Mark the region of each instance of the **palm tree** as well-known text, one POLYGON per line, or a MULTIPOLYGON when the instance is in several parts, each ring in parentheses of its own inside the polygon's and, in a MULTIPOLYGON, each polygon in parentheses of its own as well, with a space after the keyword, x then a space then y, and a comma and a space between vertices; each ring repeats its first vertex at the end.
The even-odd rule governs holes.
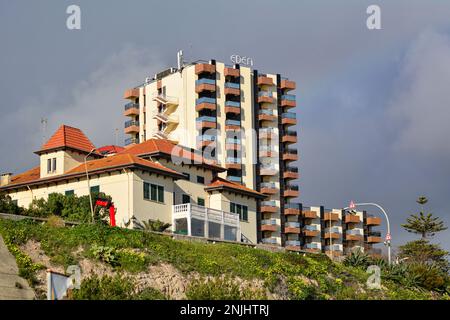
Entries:
POLYGON ((420 234, 424 240, 429 236, 434 236, 436 232, 439 232, 447 229, 443 221, 441 221, 439 217, 434 217, 432 213, 425 214, 423 206, 428 202, 427 198, 421 195, 416 202, 422 206, 422 210, 417 214, 413 214, 407 218, 407 223, 402 225, 407 231, 413 233, 420 234))

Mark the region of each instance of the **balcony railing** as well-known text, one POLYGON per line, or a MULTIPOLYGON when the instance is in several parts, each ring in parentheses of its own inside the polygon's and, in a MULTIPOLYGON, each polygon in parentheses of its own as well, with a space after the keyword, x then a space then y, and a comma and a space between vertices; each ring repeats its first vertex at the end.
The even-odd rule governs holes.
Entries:
POLYGON ((305 225, 304 229, 310 231, 319 231, 320 229, 321 228, 317 225, 305 225))
POLYGON ((225 161, 226 161, 226 163, 236 164, 240 164, 242 163, 242 159, 233 157, 227 157, 225 161))
POLYGON ((267 219, 265 220, 261 220, 261 224, 264 225, 276 225, 277 223, 276 219, 267 219))
POLYGON ((127 128, 133 126, 139 126, 139 121, 131 120, 127 121, 125 123, 125 128, 127 128))
POLYGON ((285 246, 299 246, 301 245, 300 241, 296 240, 289 240, 285 242, 285 246))
POLYGON ((133 108, 139 109, 139 105, 140 104, 131 102, 126 104, 125 103, 124 109, 125 111, 133 108))
POLYGON ((239 120, 236 120, 228 119, 226 120, 225 121, 225 125, 230 126, 240 126, 240 124, 241 124, 239 120))
POLYGON ((240 102, 230 101, 226 101, 225 104, 225 106, 230 107, 238 107, 239 109, 240 105, 240 102))
POLYGON ((276 134, 276 133, 275 129, 271 128, 260 128, 262 129, 258 129, 260 130, 258 131, 260 135, 265 134, 276 134))
POLYGON ((265 188, 270 189, 274 189, 276 188, 276 184, 273 182, 264 182, 260 184, 261 189, 265 188))
POLYGON ((368 236, 377 237, 381 237, 381 232, 379 231, 372 231, 368 233, 368 236))
POLYGON ((350 229, 352 230, 348 230, 347 229, 346 234, 353 235, 361 235, 362 237, 363 233, 363 230, 361 229, 350 229))
POLYGON ((196 105, 198 105, 202 103, 209 103, 214 104, 216 103, 216 99, 215 98, 204 97, 196 99, 196 105))
POLYGON ((333 226, 335 227, 327 228, 325 229, 325 233, 336 233, 341 234, 342 232, 342 227, 333 226))
POLYGON ((274 201, 262 201, 261 204, 261 206, 274 207, 276 207, 276 202, 274 201))
POLYGON ((226 82, 225 85, 226 88, 240 89, 240 84, 238 83, 226 82))
POLYGON ((309 243, 304 246, 308 249, 318 249, 320 250, 321 248, 321 244, 319 243, 309 243))
POLYGON ((216 122, 216 118, 215 117, 207 116, 201 116, 196 119, 197 122, 216 122))
POLYGON ((261 109, 260 111, 259 109, 259 114, 262 115, 268 115, 273 116, 274 114, 275 113, 271 110, 261 109))
POLYGON ((288 136, 292 136, 296 137, 297 136, 297 132, 296 131, 288 130, 289 131, 285 131, 283 135, 288 136))
POLYGON ((206 84, 215 85, 215 81, 214 79, 202 78, 203 79, 196 80, 196 85, 206 84))
POLYGON ((286 222, 285 225, 287 227, 296 228, 300 228, 300 223, 298 222, 286 222))
POLYGON ((206 141, 212 141, 210 142, 216 141, 217 137, 218 136, 210 135, 202 135, 197 137, 197 141, 201 142, 206 141))
POLYGON ((276 170, 275 165, 261 165, 260 168, 260 170, 276 170))
POLYGON ((277 240, 274 238, 263 238, 261 241, 262 243, 267 244, 277 244, 277 240))
POLYGON ((228 180, 235 182, 240 182, 242 181, 242 177, 240 176, 234 176, 228 175, 227 177, 227 181, 228 180))
POLYGON ((298 150, 296 149, 289 149, 289 148, 285 150, 284 153, 285 154, 293 154, 297 155, 298 154, 298 150))
POLYGON ((126 146, 132 144, 137 144, 139 143, 139 139, 135 138, 128 138, 126 139, 125 140, 125 144, 126 146))
POLYGON ((284 205, 285 209, 300 209, 300 204, 298 203, 285 203, 284 205))
POLYGON ((265 145, 260 145, 259 147, 259 151, 266 151, 273 152, 277 152, 277 150, 275 146, 265 145))
POLYGON ((291 184, 287 184, 285 190, 292 190, 297 191, 299 190, 299 186, 297 185, 291 184))
POLYGON ((273 96, 272 92, 264 91, 260 91, 258 94, 259 97, 268 97, 272 98, 273 96))
POLYGON ((298 168, 296 167, 292 167, 288 166, 285 168, 285 172, 289 172, 298 173, 298 168))
POLYGON ((292 112, 287 112, 282 114, 282 118, 295 119, 296 119, 296 114, 292 112))
POLYGON ((335 245, 327 246, 326 245, 325 250, 328 251, 343 251, 343 245, 341 244, 333 244, 335 245))
POLYGON ((284 94, 286 95, 282 95, 282 100, 287 100, 294 101, 296 100, 296 96, 291 94, 284 94))

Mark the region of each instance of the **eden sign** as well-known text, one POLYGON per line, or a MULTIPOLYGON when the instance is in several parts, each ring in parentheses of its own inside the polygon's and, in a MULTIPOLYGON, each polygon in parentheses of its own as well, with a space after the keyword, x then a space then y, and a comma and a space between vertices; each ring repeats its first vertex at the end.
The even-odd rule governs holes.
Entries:
POLYGON ((244 56, 241 56, 239 55, 234 54, 230 56, 230 60, 234 63, 237 64, 241 64, 249 66, 253 66, 253 62, 252 58, 244 56))

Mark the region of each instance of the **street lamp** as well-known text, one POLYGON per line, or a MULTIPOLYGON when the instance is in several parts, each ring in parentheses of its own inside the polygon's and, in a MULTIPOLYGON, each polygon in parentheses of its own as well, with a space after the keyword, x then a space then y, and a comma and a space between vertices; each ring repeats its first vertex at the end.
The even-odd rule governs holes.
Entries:
POLYGON ((90 188, 90 184, 88 172, 87 165, 87 159, 96 149, 97 148, 93 148, 85 157, 84 159, 86 178, 87 178, 88 192, 89 196, 90 204, 91 215, 92 223, 94 223, 94 213, 92 197, 90 188))
POLYGON ((391 240, 390 225, 389 218, 385 210, 379 205, 375 203, 354 203, 352 202, 350 207, 343 208, 343 210, 352 209, 357 206, 374 206, 381 210, 383 213, 386 219, 387 223, 387 230, 386 243, 388 247, 388 263, 390 266, 391 262, 391 240))

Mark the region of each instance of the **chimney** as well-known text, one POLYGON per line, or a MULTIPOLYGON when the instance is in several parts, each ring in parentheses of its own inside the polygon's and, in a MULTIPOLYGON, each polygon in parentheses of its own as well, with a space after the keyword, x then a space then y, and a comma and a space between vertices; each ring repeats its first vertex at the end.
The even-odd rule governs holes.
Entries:
POLYGON ((5 173, 0 175, 0 187, 1 187, 5 186, 11 183, 11 181, 12 173, 5 173))

